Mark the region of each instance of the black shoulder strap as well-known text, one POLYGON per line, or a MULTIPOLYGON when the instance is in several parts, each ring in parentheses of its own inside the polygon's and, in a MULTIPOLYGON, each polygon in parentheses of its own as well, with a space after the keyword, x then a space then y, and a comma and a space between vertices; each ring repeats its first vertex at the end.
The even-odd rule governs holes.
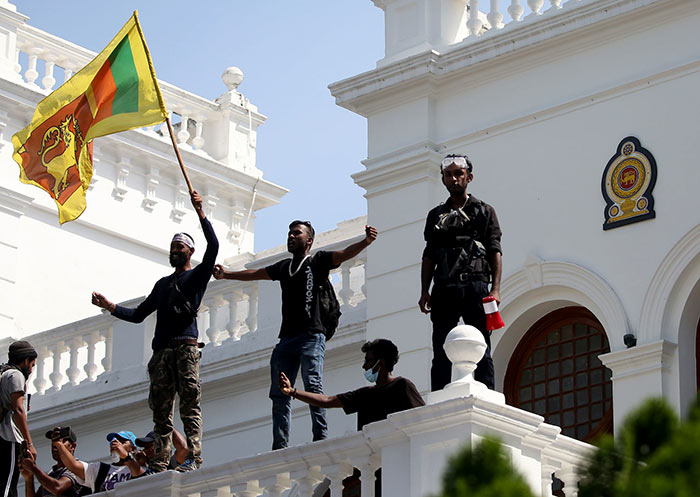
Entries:
POLYGON ((110 465, 106 463, 100 462, 100 466, 96 478, 94 488, 94 493, 100 492, 108 473, 110 468, 110 465))

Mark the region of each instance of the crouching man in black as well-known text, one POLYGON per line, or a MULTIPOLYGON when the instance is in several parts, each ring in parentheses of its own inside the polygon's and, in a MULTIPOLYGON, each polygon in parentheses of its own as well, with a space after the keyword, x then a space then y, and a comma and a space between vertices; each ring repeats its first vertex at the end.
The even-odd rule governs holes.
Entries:
MULTIPOLYGON (((391 373, 399 358, 399 353, 395 344, 388 339, 376 339, 363 345, 361 349, 365 354, 363 366, 365 379, 374 385, 331 396, 303 391, 293 388, 285 373, 280 371, 279 388, 282 393, 311 405, 326 408, 335 408, 342 407, 346 414, 358 413, 356 429, 360 430, 367 424, 385 419, 390 414, 425 405, 424 400, 412 382, 404 377, 392 377, 391 373)), ((360 471, 355 468, 353 474, 343 481, 344 488, 348 489, 359 483, 360 471)), ((381 467, 375 474, 375 497, 381 497, 381 467)))
POLYGON ((279 387, 281 392, 291 397, 311 405, 326 408, 343 408, 346 414, 358 413, 357 423, 359 431, 366 424, 385 419, 390 414, 425 405, 424 401, 413 383, 405 378, 392 376, 393 367, 398 361, 399 353, 395 344, 389 340, 383 339, 377 339, 363 345, 361 350, 366 354, 363 365, 366 380, 374 384, 355 390, 331 396, 294 389, 284 372, 280 372, 279 387))

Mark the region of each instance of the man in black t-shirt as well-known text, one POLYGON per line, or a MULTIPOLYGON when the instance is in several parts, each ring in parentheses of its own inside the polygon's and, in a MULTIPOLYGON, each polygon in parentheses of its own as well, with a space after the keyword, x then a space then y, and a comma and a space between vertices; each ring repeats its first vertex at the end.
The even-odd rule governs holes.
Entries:
POLYGON ((366 380, 375 384, 355 390, 331 396, 310 392, 302 391, 294 388, 284 372, 280 372, 279 381, 279 389, 284 394, 302 401, 308 404, 324 408, 342 407, 346 414, 358 413, 357 426, 360 431, 366 424, 385 419, 390 414, 425 405, 421 395, 411 381, 402 377, 393 377, 391 373, 399 357, 398 350, 394 343, 386 339, 377 339, 363 345, 361 350, 366 354, 363 365, 366 380))
MULTIPOLYGON (((328 279, 330 270, 334 269, 344 262, 356 256, 377 238, 377 229, 365 225, 365 237, 342 250, 330 252, 321 251, 309 256, 315 233, 309 221, 296 221, 290 223, 286 246, 293 257, 263 268, 238 271, 227 271, 219 264, 214 269, 213 274, 216 279, 250 280, 279 280, 282 292, 282 322, 279 336, 280 340, 273 351, 270 362, 271 376, 270 397, 272 401, 273 441, 272 450, 288 447, 291 412, 291 399, 277 388, 279 373, 285 372, 293 385, 300 368, 305 388, 311 392, 322 393, 322 372, 325 349, 325 329, 321 317, 321 310, 318 296, 321 284, 328 279)), ((313 441, 325 439, 327 435, 327 426, 324 409, 316 406, 310 406, 313 441)))

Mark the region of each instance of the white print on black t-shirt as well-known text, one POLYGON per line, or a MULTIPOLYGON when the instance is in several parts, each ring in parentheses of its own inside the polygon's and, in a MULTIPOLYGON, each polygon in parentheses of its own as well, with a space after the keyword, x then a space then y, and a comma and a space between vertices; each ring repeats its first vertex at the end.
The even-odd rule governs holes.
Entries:
POLYGON ((309 264, 306 268, 306 289, 305 306, 305 310, 309 318, 311 318, 311 306, 313 299, 313 274, 309 264))

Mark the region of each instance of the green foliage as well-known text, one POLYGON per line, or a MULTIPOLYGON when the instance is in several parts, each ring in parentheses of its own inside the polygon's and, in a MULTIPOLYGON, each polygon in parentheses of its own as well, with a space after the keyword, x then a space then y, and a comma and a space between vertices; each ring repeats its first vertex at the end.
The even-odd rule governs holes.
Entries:
POLYGON ((626 419, 617 441, 607 437, 599 441, 598 449, 589 459, 581 474, 578 497, 696 497, 700 495, 700 404, 697 400, 691 409, 688 421, 680 425, 674 413, 663 399, 650 399, 626 419))
POLYGON ((525 480, 513 467, 505 451, 499 441, 487 438, 474 448, 466 447, 452 457, 443 476, 443 490, 439 497, 534 497, 525 480))
POLYGON ((581 474, 581 479, 579 482, 579 497, 617 497, 615 486, 623 467, 623 455, 622 451, 618 449, 612 436, 608 435, 604 435, 597 443, 598 449, 591 456, 581 474))

